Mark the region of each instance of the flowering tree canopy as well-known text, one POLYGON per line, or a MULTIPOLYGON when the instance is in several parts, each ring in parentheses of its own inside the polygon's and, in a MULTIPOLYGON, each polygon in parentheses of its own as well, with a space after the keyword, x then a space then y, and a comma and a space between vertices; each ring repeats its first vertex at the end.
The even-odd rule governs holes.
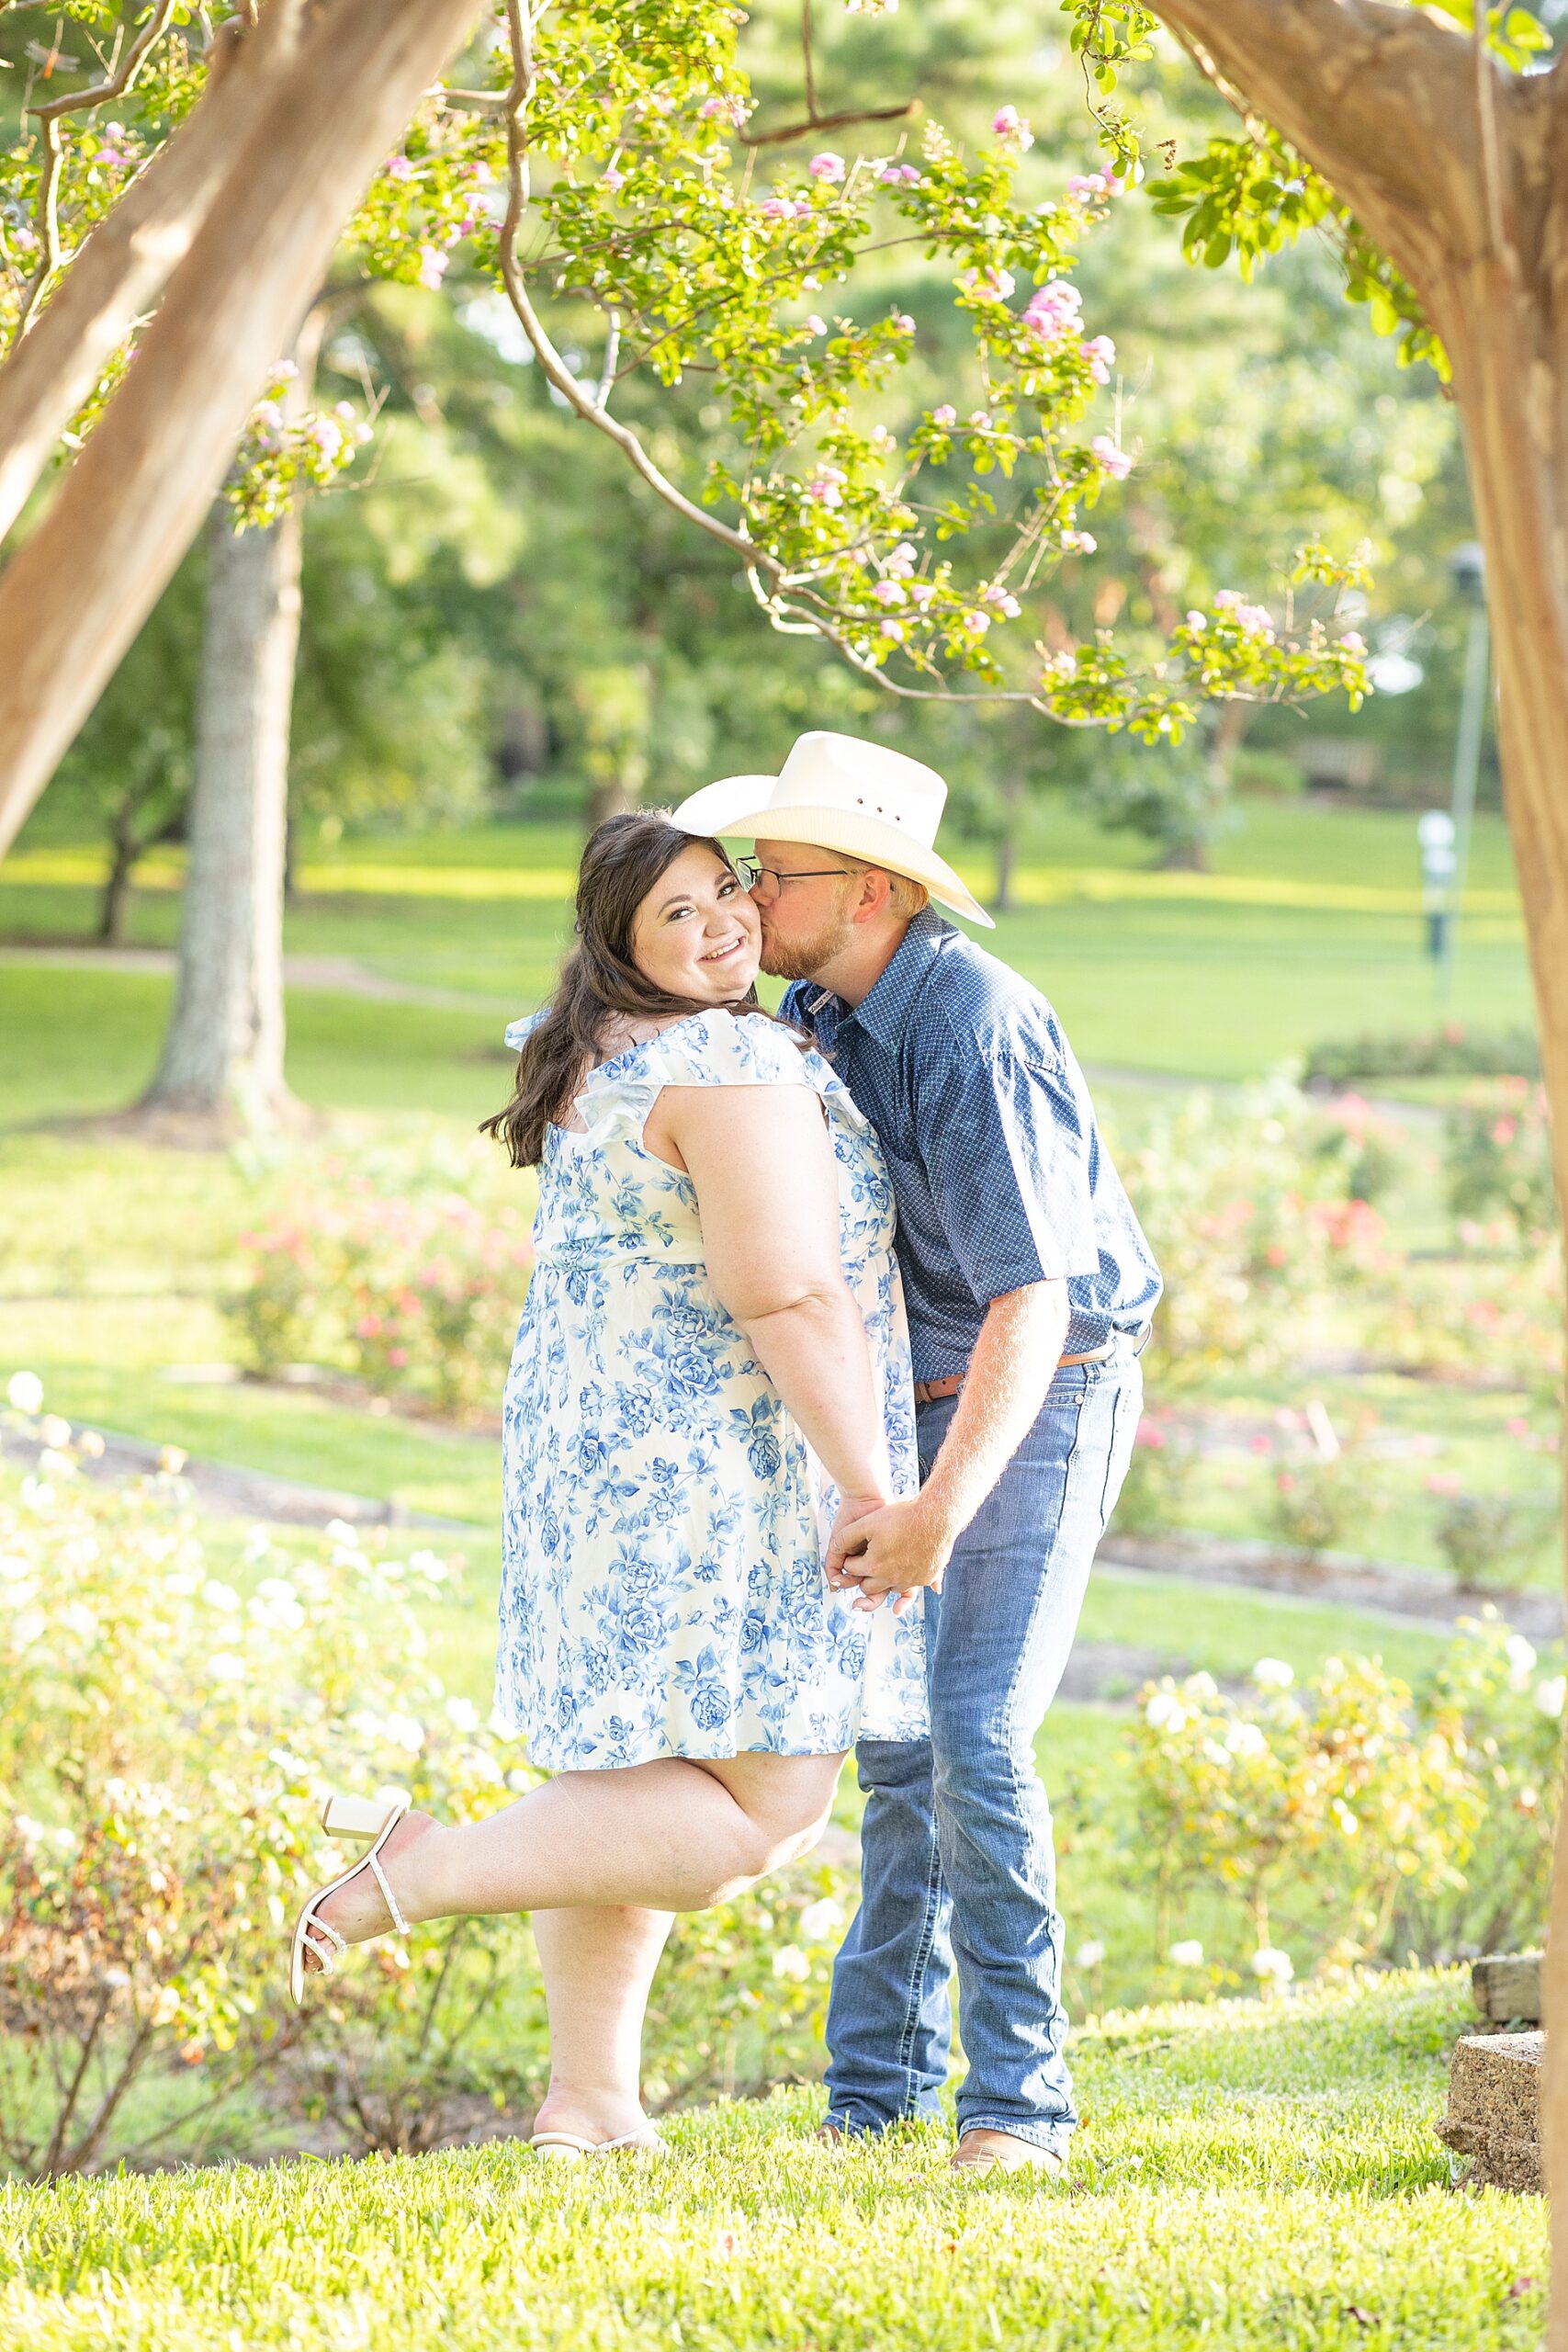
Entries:
MULTIPOLYGON (((1095 548, 1086 518, 1136 463, 1111 338, 1087 323, 1073 273, 1080 254, 1143 167, 1113 148, 1041 202, 1017 187, 1032 132, 1010 103, 972 153, 931 121, 915 139, 902 105, 823 117, 810 80, 810 9, 804 17, 809 119, 772 128, 761 124, 736 41, 745 16, 724 0, 677 0, 653 10, 593 0, 509 0, 481 12, 477 37, 373 174, 338 248, 337 274, 439 287, 455 260, 502 291, 558 398, 614 441, 657 495, 731 549, 773 627, 817 635, 894 694, 1016 698, 1066 724, 1127 728, 1149 741, 1177 739, 1206 699, 1365 692, 1362 642, 1331 628, 1335 594, 1359 568, 1317 546, 1296 551, 1292 589, 1270 605, 1237 590, 1189 615, 1162 645, 1128 649, 1108 634, 1049 651, 1029 625, 1035 585, 1095 548), (918 342, 915 321, 874 292, 880 255, 912 246, 944 275, 971 331, 970 366, 899 439, 875 411, 918 342), (694 375, 713 387, 733 454, 694 480, 662 435, 626 421, 631 384, 671 387, 694 375)), ((142 268, 160 183, 199 149, 270 41, 280 50, 288 0, 203 11, 158 4, 130 28, 111 0, 79 0, 24 95, 28 134, 0 164, 0 330, 13 348, 0 380, 0 462, 6 438, 6 375, 22 366, 76 279, 130 221, 142 268)), ((54 446, 73 454, 116 412, 155 287, 118 315, 95 312, 92 374, 54 420, 54 446)), ((243 519, 266 519, 314 447, 334 470, 358 425, 308 416, 291 428, 289 462, 270 447, 266 405, 249 426, 235 497, 243 519)), ((45 460, 42 447, 0 504, 7 521, 45 460)), ((321 45, 348 11, 336 0, 310 34, 321 45)))

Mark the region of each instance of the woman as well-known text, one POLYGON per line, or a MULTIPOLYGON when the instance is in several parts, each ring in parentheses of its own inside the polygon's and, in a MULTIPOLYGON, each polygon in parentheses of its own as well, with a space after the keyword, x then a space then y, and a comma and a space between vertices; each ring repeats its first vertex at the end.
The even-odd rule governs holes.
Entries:
POLYGON ((761 923, 746 890, 716 844, 691 839, 655 812, 610 819, 586 844, 577 894, 578 944, 545 1012, 507 1032, 520 1050, 514 1101, 485 1126, 540 1173, 536 1261, 504 1398, 505 1518, 496 1703, 552 1780, 482 1823, 448 1829, 423 1815, 333 1798, 326 1827, 376 1839, 369 1856, 306 1905, 295 1934, 293 1988, 353 1942, 434 1916, 532 1911, 551 2028, 552 2075, 535 2143, 567 2154, 653 2142, 639 2094, 641 2018, 671 1913, 719 1902, 809 1848, 826 1822, 843 1755, 859 1735, 913 1738, 926 1728, 920 1611, 867 1613, 828 1589, 821 1566, 833 1510, 853 1517, 918 1484, 908 1347, 892 1248, 893 1198, 874 1136, 825 1062, 756 1006, 761 923))

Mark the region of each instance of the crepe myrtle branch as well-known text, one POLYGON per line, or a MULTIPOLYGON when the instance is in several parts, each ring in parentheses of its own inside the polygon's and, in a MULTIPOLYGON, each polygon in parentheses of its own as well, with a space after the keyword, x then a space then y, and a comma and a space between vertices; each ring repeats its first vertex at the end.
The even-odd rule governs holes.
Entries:
MULTIPOLYGON (((581 420, 594 426, 619 448, 636 471, 668 506, 739 558, 750 574, 760 569, 776 580, 784 567, 741 531, 732 528, 688 499, 655 463, 637 434, 607 412, 603 381, 597 394, 583 386, 555 346, 530 298, 517 248, 529 196, 525 109, 534 82, 531 10, 527 0, 507 0, 506 15, 513 76, 504 99, 508 138, 508 200, 498 243, 502 284, 513 312, 547 381, 581 420)), ((620 328, 613 322, 604 378, 611 379, 620 328)))
POLYGON ((28 108, 40 124, 44 153, 35 211, 35 231, 39 245, 39 260, 21 299, 16 330, 17 338, 28 331, 46 288, 62 264, 57 198, 63 154, 60 123, 65 114, 93 108, 122 96, 132 85, 154 47, 167 30, 179 0, 156 0, 146 23, 103 80, 28 108))

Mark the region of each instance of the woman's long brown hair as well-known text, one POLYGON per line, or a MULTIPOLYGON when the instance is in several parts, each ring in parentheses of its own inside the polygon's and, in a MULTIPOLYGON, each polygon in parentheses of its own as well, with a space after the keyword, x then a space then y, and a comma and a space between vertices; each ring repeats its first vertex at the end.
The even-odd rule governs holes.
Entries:
POLYGON ((504 1141, 515 1168, 540 1162, 550 1125, 564 1124, 586 1069, 602 1057, 608 1016, 685 1015, 703 1009, 738 1012, 759 1009, 755 988, 733 1005, 713 1007, 665 993, 649 981, 633 960, 633 931, 637 910, 660 877, 684 851, 700 844, 728 865, 722 848, 680 831, 662 810, 627 812, 606 820, 591 834, 581 856, 576 900, 577 946, 565 961, 555 994, 521 1047, 513 1100, 505 1109, 481 1124, 480 1131, 504 1141))

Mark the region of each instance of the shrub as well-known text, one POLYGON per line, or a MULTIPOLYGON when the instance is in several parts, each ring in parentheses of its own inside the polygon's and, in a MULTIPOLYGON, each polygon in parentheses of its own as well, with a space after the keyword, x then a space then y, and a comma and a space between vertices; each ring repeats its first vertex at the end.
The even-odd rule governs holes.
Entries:
POLYGON ((1235 1956, 1270 1956, 1263 1980, 1284 1981, 1292 1945, 1319 1967, 1414 1954, 1433 1958, 1539 1931, 1546 1897, 1564 1690, 1562 1673, 1539 1674, 1537 1652, 1493 1615, 1467 1622, 1437 1671, 1416 1691, 1372 1658, 1329 1659, 1298 1700, 1288 1665, 1261 1661, 1247 1696, 1227 1696, 1206 1673, 1145 1686, 1132 1738, 1137 1786, 1137 1849, 1157 1880, 1162 1950, 1181 1896, 1197 1888, 1230 1894, 1235 1956))
POLYGON ((1539 1076, 1539 1044, 1532 1031, 1523 1029, 1505 1032, 1468 1031, 1455 1023, 1436 1031, 1414 1034, 1395 1033, 1364 1035, 1355 1039, 1325 1042, 1311 1049, 1303 1079, 1308 1086, 1337 1088, 1373 1079, 1438 1076, 1539 1076))
POLYGON ((1450 1204, 1457 1218, 1484 1219, 1495 1212, 1507 1221, 1522 1244, 1536 1248, 1556 1228, 1557 1209, 1545 1089, 1516 1078, 1470 1093, 1465 1102, 1448 1112, 1444 1128, 1444 1155, 1450 1204))
POLYGON ((1442 1497, 1436 1516, 1435 1538, 1440 1554, 1465 1589, 1513 1591, 1524 1585, 1555 1532, 1556 1507, 1540 1497, 1462 1494, 1442 1497))
POLYGON ((1190 1434, 1178 1427, 1168 1414, 1150 1409, 1141 1418, 1133 1453, 1111 1524, 1113 1532, 1157 1533, 1179 1523, 1201 1455, 1190 1434))
POLYGON ((1346 1196, 1343 1137, 1326 1153, 1322 1147, 1331 1129, 1287 1079, 1280 1078, 1232 1100, 1198 1093, 1156 1122, 1145 1145, 1127 1161, 1128 1186, 1167 1281, 1147 1365, 1152 1391, 1165 1396, 1199 1385, 1216 1372, 1272 1373, 1297 1356, 1331 1282, 1365 1269, 1382 1254, 1382 1222, 1366 1204, 1346 1196))
POLYGON ((1365 1532, 1382 1508, 1384 1500, 1375 1465, 1358 1442, 1330 1459, 1315 1454, 1278 1464, 1273 1470, 1269 1513, 1270 1527, 1282 1543, 1314 1555, 1348 1547, 1353 1537, 1361 1539, 1357 1548, 1365 1549, 1365 1532))
POLYGON ((163 1476, 120 1490, 88 1487, 59 1447, 0 1509, 0 2154, 30 2177, 103 2162, 134 2142, 127 2103, 139 2077, 161 2069, 189 2083, 173 2128, 229 2098, 299 2035, 276 2001, 281 1934, 298 1901, 333 1859, 315 1827, 325 1788, 402 1781, 419 1801, 460 1816, 492 1804, 504 1770, 490 1739, 452 1713, 427 1667, 413 1603, 445 1589, 446 1566, 431 1553, 406 1562, 371 1558, 344 1532, 324 1563, 257 1541, 241 1569, 212 1552, 176 1481, 163 1476))
POLYGON ((1563 1364, 1563 1272, 1561 1249, 1555 1238, 1506 1266, 1506 1274, 1476 1254, 1444 1260, 1404 1259, 1364 1292, 1366 1338, 1375 1351, 1404 1369, 1438 1377, 1524 1390, 1536 1401, 1560 1409, 1563 1364))
POLYGON ((288 1363, 308 1360, 359 1378, 373 1391, 463 1419, 497 1411, 532 1256, 528 1234, 533 1195, 491 1146, 460 1147, 434 1131, 422 1140, 375 1145, 350 1159, 341 1152, 294 1155, 266 1179, 267 1205, 254 1228, 241 1238, 247 1261, 245 1283, 227 1304, 243 1360, 257 1374, 274 1374, 288 1363))

